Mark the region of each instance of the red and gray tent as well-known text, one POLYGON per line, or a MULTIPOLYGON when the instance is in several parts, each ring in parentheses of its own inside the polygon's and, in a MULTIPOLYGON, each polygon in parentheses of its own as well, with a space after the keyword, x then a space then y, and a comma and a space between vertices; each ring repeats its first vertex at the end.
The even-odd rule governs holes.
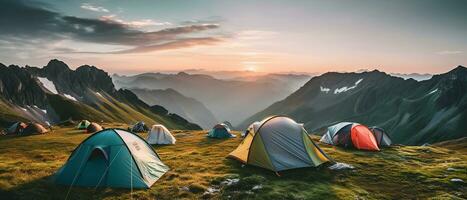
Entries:
POLYGON ((346 122, 342 122, 328 128, 328 131, 324 134, 320 140, 320 142, 338 146, 342 146, 348 148, 353 147, 357 149, 367 150, 378 151, 380 150, 376 139, 373 133, 367 126, 356 123, 346 122))

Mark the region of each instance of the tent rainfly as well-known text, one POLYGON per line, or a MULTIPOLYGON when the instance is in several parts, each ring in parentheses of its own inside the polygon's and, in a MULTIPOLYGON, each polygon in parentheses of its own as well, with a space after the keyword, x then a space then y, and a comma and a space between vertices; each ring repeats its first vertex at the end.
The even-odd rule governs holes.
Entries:
POLYGON ((259 127, 254 131, 247 135, 240 145, 228 155, 244 163, 268 169, 276 172, 290 169, 308 167, 316 167, 331 160, 312 140, 302 125, 287 117, 281 116, 272 116, 261 121, 259 127))
POLYGON ((370 127, 370 129, 372 132, 377 142, 379 148, 380 147, 386 147, 391 146, 392 142, 391 138, 389 136, 385 130, 381 128, 374 126, 372 127, 370 127))
POLYGON ((31 135, 40 134, 44 134, 48 132, 49 131, 40 124, 36 123, 28 123, 25 129, 23 130, 22 135, 31 135))
POLYGON ((97 132, 103 130, 102 126, 94 122, 93 122, 86 128, 86 132, 88 133, 92 133, 97 132))
POLYGON ((24 130, 27 126, 28 125, 22 122, 15 122, 15 123, 10 126, 10 127, 6 129, 6 134, 18 135, 22 134, 24 130))
POLYGON ((326 143, 331 145, 342 146, 347 148, 352 147, 363 150, 378 151, 380 150, 377 142, 371 130, 367 127, 363 125, 356 123, 346 122, 342 122, 335 125, 328 127, 328 131, 324 134, 320 140, 321 142, 326 143))
POLYGON ((80 130, 84 130, 92 123, 87 120, 81 120, 83 121, 79 122, 76 128, 80 130))
POLYGON ((150 145, 143 139, 135 134, 119 129, 105 129, 90 136, 81 143, 73 152, 65 164, 59 169, 55 175, 55 183, 62 185, 90 187, 140 188, 149 188, 165 173, 170 169, 160 160, 158 155, 150 145))
POLYGON ((242 137, 246 137, 248 134, 256 132, 259 127, 261 124, 261 122, 255 121, 255 122, 249 125, 247 129, 246 129, 244 133, 242 133, 242 137))
POLYGON ((176 140, 174 137, 166 127, 162 125, 153 125, 149 133, 147 138, 147 142, 150 144, 175 144, 176 140))
POLYGON ((140 122, 135 123, 131 129, 132 133, 133 132, 139 133, 149 131, 149 129, 146 124, 142 121, 138 121, 140 122))
POLYGON ((224 124, 217 124, 211 129, 207 135, 207 137, 216 138, 231 138, 236 137, 236 136, 230 133, 230 128, 228 128, 228 126, 224 124))

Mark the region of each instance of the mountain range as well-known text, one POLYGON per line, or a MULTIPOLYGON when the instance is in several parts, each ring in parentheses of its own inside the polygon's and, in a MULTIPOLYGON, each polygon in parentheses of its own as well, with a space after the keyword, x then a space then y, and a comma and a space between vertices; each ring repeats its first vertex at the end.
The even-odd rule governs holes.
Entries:
POLYGON ((379 126, 385 129, 396 143, 409 144, 422 144, 454 139, 467 136, 467 69, 461 65, 446 73, 437 75, 427 80, 419 81, 397 77, 376 70, 368 72, 356 73, 344 73, 330 72, 313 78, 298 90, 286 98, 275 103, 250 117, 239 125, 239 128, 245 128, 251 123, 270 115, 281 114, 290 116, 300 122, 304 123, 305 128, 312 132, 320 134, 324 133, 326 127, 342 121, 352 121, 374 126, 379 126))
POLYGON ((160 106, 150 106, 142 101, 131 91, 123 89, 116 90, 110 76, 104 71, 93 66, 85 65, 79 67, 75 70, 71 70, 64 62, 57 60, 51 60, 47 65, 41 68, 28 66, 24 67, 14 65, 6 66, 0 63, 0 125, 5 126, 15 120, 59 123, 70 118, 74 120, 86 119, 96 121, 133 123, 141 120, 150 124, 161 123, 171 128, 190 129, 201 129, 198 125, 189 122, 181 116, 171 113, 166 109, 160 106))
POLYGON ((162 106, 170 111, 179 115, 190 121, 199 125, 204 129, 209 129, 213 127, 218 121, 215 117, 210 110, 205 107, 204 104, 193 98, 187 97, 174 90, 169 88, 164 90, 160 89, 156 90, 142 89, 137 89, 133 88, 129 89, 138 96, 141 100, 150 105, 158 105, 162 106))
MULTIPOLYGON (((230 121, 232 124, 237 125, 246 118, 263 109, 275 102, 286 97, 297 89, 311 78, 307 75, 285 74, 269 74, 258 76, 234 77, 230 77, 230 79, 218 79, 208 75, 202 74, 189 74, 185 72, 180 72, 176 74, 154 73, 147 73, 131 76, 121 76, 116 74, 112 76, 113 82, 117 88, 158 90, 173 89, 184 96, 195 99, 205 105, 209 111, 213 113, 215 117, 218 121, 230 121)), ((203 114, 194 113, 194 115, 200 116, 203 114)))

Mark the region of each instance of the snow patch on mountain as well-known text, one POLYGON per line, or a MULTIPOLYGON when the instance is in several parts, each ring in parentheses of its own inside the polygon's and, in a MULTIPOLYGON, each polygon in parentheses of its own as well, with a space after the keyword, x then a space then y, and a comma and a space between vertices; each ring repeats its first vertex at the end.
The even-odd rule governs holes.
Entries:
POLYGON ((429 94, 427 95, 432 94, 438 91, 438 89, 436 89, 428 93, 429 94))
POLYGON ((44 77, 37 77, 38 79, 45 88, 51 92, 55 94, 59 94, 58 93, 55 86, 53 82, 44 77))
POLYGON ((358 79, 360 80, 356 81, 354 85, 349 87, 347 86, 345 86, 341 88, 337 88, 334 90, 334 94, 337 94, 349 91, 350 90, 355 89, 358 85, 363 79, 358 79))
POLYGON ((320 86, 320 91, 323 92, 327 93, 332 89, 328 88, 325 87, 321 86, 320 86))
POLYGON ((71 100, 76 101, 78 100, 72 96, 67 94, 62 94, 67 98, 71 100))
POLYGON ((47 110, 39 108, 38 106, 34 105, 33 106, 33 107, 42 111, 43 113, 47 114, 47 110))

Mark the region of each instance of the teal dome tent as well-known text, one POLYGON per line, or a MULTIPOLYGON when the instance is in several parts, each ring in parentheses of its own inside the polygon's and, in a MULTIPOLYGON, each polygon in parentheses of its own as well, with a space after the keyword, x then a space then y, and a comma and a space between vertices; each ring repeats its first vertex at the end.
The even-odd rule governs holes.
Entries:
POLYGON ((76 128, 80 130, 84 130, 92 123, 87 120, 82 120, 77 126, 76 128))
POLYGON ((223 124, 217 124, 210 130, 207 136, 213 138, 232 138, 236 136, 232 134, 231 135, 230 130, 227 125, 223 124))
POLYGON ((170 169, 160 160, 158 155, 146 141, 138 136, 124 130, 116 129, 105 129, 92 135, 82 142, 73 152, 64 166, 59 169, 55 176, 55 183, 62 185, 93 187, 107 187, 130 188, 149 188, 165 173, 170 169))

